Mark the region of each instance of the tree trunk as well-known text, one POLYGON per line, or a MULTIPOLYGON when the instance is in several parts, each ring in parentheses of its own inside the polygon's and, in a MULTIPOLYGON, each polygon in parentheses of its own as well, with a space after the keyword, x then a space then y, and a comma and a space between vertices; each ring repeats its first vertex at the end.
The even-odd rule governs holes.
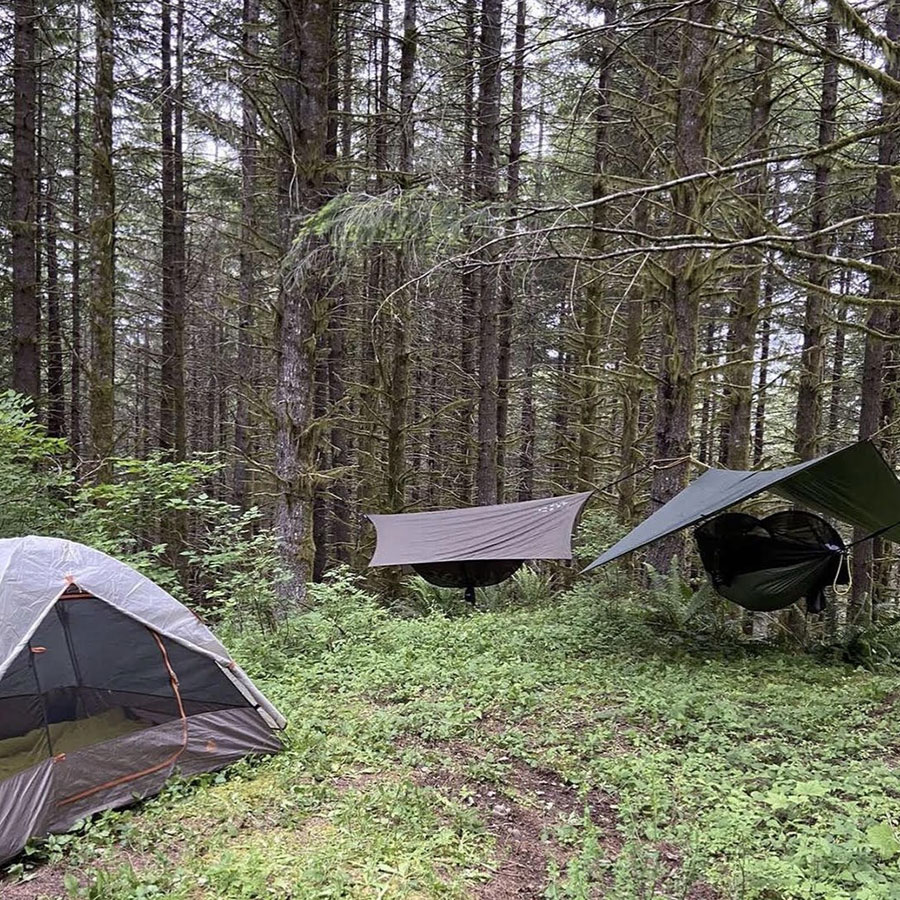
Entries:
POLYGON ((375 163, 377 189, 382 190, 386 187, 389 163, 388 158, 388 138, 390 127, 389 92, 390 84, 390 55, 391 15, 390 0, 381 0, 381 20, 378 33, 378 76, 376 98, 375 163))
MULTIPOLYGON (((328 505, 325 493, 318 485, 313 498, 313 530, 314 552, 312 578, 313 582, 321 582, 327 569, 328 561, 328 505)), ((323 350, 323 335, 318 336, 319 351, 316 362, 316 375, 314 393, 314 415, 317 420, 323 419, 326 414, 328 395, 328 359, 323 350)), ((327 468, 326 448, 320 444, 316 449, 315 469, 327 468)))
POLYGON ((753 466, 758 467, 764 458, 765 439, 765 427, 768 369, 771 328, 771 307, 774 292, 773 273, 769 266, 765 289, 765 305, 766 311, 760 323, 760 353, 756 395, 756 405, 754 417, 753 466))
POLYGON ((342 11, 342 39, 343 43, 342 52, 341 91, 341 123, 340 134, 341 158, 343 169, 343 181, 348 184, 351 180, 353 123, 352 122, 353 98, 353 77, 354 67, 352 7, 345 5, 342 11))
MULTIPOLYGON (((461 477, 457 481, 459 502, 464 505, 471 503, 473 482, 472 436, 475 411, 471 397, 477 390, 475 359, 475 323, 478 300, 475 267, 466 263, 461 274, 462 304, 459 326, 460 368, 462 384, 460 392, 462 399, 459 412, 460 466, 461 477)), ((476 0, 465 0, 465 57, 463 113, 462 180, 461 192, 464 202, 473 203, 475 141, 476 27, 476 0)))
MULTIPOLYGON (((635 499, 637 470, 639 466, 638 441, 641 428, 641 412, 644 399, 642 357, 644 349, 643 321, 648 280, 642 263, 622 300, 627 303, 624 343, 621 431, 619 450, 619 472, 617 512, 619 522, 628 526, 634 522, 637 512, 635 499)), ((644 180, 652 175, 653 151, 648 134, 635 147, 635 175, 644 180)), ((634 204, 631 214, 634 229, 638 236, 648 234, 650 207, 648 198, 642 197, 634 204)), ((651 104, 658 80, 645 71, 641 78, 638 96, 642 104, 651 104)), ((658 55, 659 30, 653 29, 647 35, 647 53, 652 59, 658 55)))
MULTIPOLYGON (((617 511, 619 522, 628 525, 633 523, 636 513, 635 502, 638 434, 641 401, 643 393, 640 380, 640 362, 642 338, 643 298, 639 295, 628 299, 626 324, 624 362, 624 375, 626 382, 622 394, 623 411, 622 416, 620 454, 620 480, 618 486, 618 498, 617 511)), ((646 205, 641 203, 636 218, 636 229, 642 232, 646 230, 646 205)))
MULTIPOLYGON (((597 412, 600 401, 599 363, 602 340, 602 310, 604 295, 603 272, 594 270, 584 290, 584 304, 579 324, 578 399, 578 474, 576 484, 581 491, 595 489, 595 458, 597 454, 597 412)), ((603 7, 606 39, 597 76, 592 189, 592 199, 597 201, 607 193, 610 158, 610 138, 609 131, 612 114, 612 69, 616 47, 615 30, 617 11, 616 0, 605 0, 603 7)), ((589 246, 595 255, 601 256, 607 247, 608 205, 593 205, 592 210, 592 228, 589 246)))
MULTIPOLYGON (((275 523, 280 542, 281 561, 291 578, 280 586, 282 615, 303 605, 306 595, 306 582, 313 568, 312 505, 315 489, 314 469, 317 439, 314 416, 317 335, 320 331, 324 290, 322 282, 312 276, 299 285, 285 277, 280 285, 276 323, 277 352, 275 466, 278 489, 275 523)), ((283 70, 289 75, 281 83, 284 128, 279 171, 279 209, 284 253, 290 251, 295 235, 295 218, 319 209, 326 201, 328 80, 332 53, 331 0, 283 0, 280 23, 283 70)), ((322 251, 320 238, 309 238, 309 252, 322 251)))
POLYGON ((151 412, 152 379, 151 372, 152 337, 149 317, 145 317, 141 345, 140 374, 141 393, 140 410, 140 420, 141 426, 138 438, 138 452, 141 458, 146 459, 154 449, 156 433, 156 423, 152 421, 151 412))
MULTIPOLYGON (((401 246, 396 253, 397 290, 394 295, 392 307, 392 355, 387 395, 388 411, 387 434, 387 509, 392 512, 400 512, 405 508, 408 467, 406 455, 410 392, 410 333, 413 328, 410 289, 403 286, 408 274, 404 251, 401 246)), ((415 71, 417 48, 416 21, 416 0, 405 0, 400 63, 400 154, 399 167, 402 179, 412 174, 414 163, 414 119, 415 71)))
MULTIPOLYGON (((337 471, 350 464, 350 444, 341 407, 345 399, 345 389, 343 375, 345 363, 345 339, 346 323, 343 318, 337 320, 333 317, 328 330, 329 347, 328 386, 330 412, 333 422, 331 429, 331 467, 337 471)), ((348 479, 338 474, 332 488, 331 528, 330 538, 335 559, 340 562, 349 562, 351 537, 348 479)))
MULTIPOLYGON (((886 91, 882 97, 881 118, 883 123, 897 123, 897 127, 882 133, 879 140, 878 169, 876 173, 871 261, 889 272, 895 264, 893 228, 885 216, 897 213, 898 206, 891 173, 900 160, 900 98, 896 93, 886 91)), ((862 440, 870 438, 880 430, 883 413, 886 344, 881 336, 891 330, 891 309, 883 305, 873 305, 868 317, 862 377, 858 438, 862 440)), ((859 542, 852 552, 853 585, 847 612, 848 626, 863 626, 871 621, 872 605, 877 586, 874 576, 874 541, 863 539, 868 535, 864 529, 856 528, 853 539, 859 542)), ((900 41, 900 0, 892 0, 887 11, 885 29, 888 38, 895 42, 900 41)), ((893 291, 888 278, 874 276, 870 278, 869 293, 873 299, 882 300, 893 296, 893 291)), ((900 60, 896 56, 888 63, 888 73, 895 79, 900 78, 900 60)))
MULTIPOLYGON (((825 289, 827 285, 827 274, 821 259, 811 259, 807 279, 811 286, 807 295, 804 322, 803 348, 801 357, 797 401, 795 441, 795 454, 801 460, 810 459, 818 455, 822 422, 822 387, 824 379, 824 362, 826 311, 825 289)), ((810 253, 821 256, 827 252, 830 237, 818 233, 826 226, 829 216, 828 201, 831 160, 820 156, 815 168, 810 227, 812 234, 810 241, 810 253)), ((822 148, 835 140, 838 93, 838 63, 830 54, 825 58, 822 83, 818 125, 818 145, 822 148)), ((832 17, 826 25, 825 47, 837 53, 839 39, 837 22, 832 17)))
POLYGON ((172 21, 170 0, 163 0, 162 5, 162 236, 162 315, 161 320, 162 342, 160 420, 160 447, 177 460, 184 460, 186 453, 185 392, 184 385, 185 246, 185 219, 183 177, 181 80, 182 10, 178 8, 176 28, 176 71, 173 79, 172 64, 172 21))
POLYGON ((40 310, 37 288, 38 275, 36 263, 37 253, 36 235, 37 217, 36 127, 37 63, 36 29, 37 13, 35 0, 16 0, 14 8, 13 84, 14 104, 12 179, 13 183, 12 214, 10 225, 12 241, 12 313, 13 357, 12 388, 32 399, 34 410, 38 410, 40 399, 40 310))
MULTIPOLYGON (((478 274, 479 326, 478 461, 476 479, 476 500, 481 505, 494 504, 497 499, 497 426, 498 360, 499 354, 497 273, 495 254, 488 249, 478 253, 480 266, 478 274)), ((499 141, 502 35, 501 23, 502 0, 482 0, 474 179, 476 201, 489 208, 497 202, 499 187, 497 154, 499 141)))
POLYGON ((47 325, 47 430, 50 437, 62 437, 65 433, 65 394, 61 322, 58 247, 58 217, 55 178, 52 171, 48 173, 45 206, 47 325))
MULTIPOLYGON (((714 382, 711 378, 706 385, 701 406, 701 411, 699 431, 699 445, 697 455, 698 461, 709 465, 713 463, 714 455, 712 451, 714 428, 714 382)), ((713 355, 715 348, 716 323, 711 317, 706 325, 705 343, 703 352, 705 363, 704 367, 710 367, 714 365, 713 355)))
POLYGON ((109 481, 112 473, 110 459, 115 447, 115 408, 114 389, 115 367, 115 183, 113 164, 114 26, 114 0, 94 0, 95 28, 94 136, 92 149, 91 236, 91 289, 89 309, 91 343, 90 388, 90 419, 91 453, 96 467, 95 478, 101 482, 109 481))
MULTIPOLYGON (((743 470, 749 466, 752 385, 756 330, 759 307, 763 256, 761 249, 751 248, 739 254, 740 282, 729 320, 728 352, 729 356, 724 424, 726 431, 724 462, 727 468, 743 470)), ((754 67, 754 88, 751 96, 749 123, 751 139, 748 150, 748 158, 762 158, 767 155, 769 143, 769 116, 771 101, 773 46, 769 41, 760 39, 756 44, 754 67)), ((767 183, 765 165, 749 171, 745 180, 739 186, 739 194, 745 206, 743 237, 749 240, 764 232, 767 183)), ((754 33, 763 37, 768 36, 773 27, 774 19, 768 0, 761 0, 757 8, 754 33)))
MULTIPOLYGON (((839 438, 842 415, 844 365, 845 361, 847 306, 842 303, 837 313, 833 352, 831 379, 830 401, 826 447, 826 452, 834 452, 842 443, 839 438)), ((849 273, 842 273, 841 282, 841 294, 849 293, 850 285, 849 273)))
POLYGON ((534 390, 535 356, 535 340, 533 334, 526 343, 523 371, 523 390, 520 426, 521 439, 519 459, 520 480, 517 499, 521 501, 533 499, 534 489, 535 446, 536 436, 536 412, 534 390))
POLYGON ((257 80, 255 75, 259 45, 257 34, 261 0, 243 0, 242 46, 244 67, 242 75, 241 190, 241 220, 238 328, 237 337, 237 381, 234 432, 233 502, 243 511, 249 507, 248 462, 252 450, 249 396, 255 382, 255 358, 253 333, 258 274, 256 195, 257 147, 257 116, 254 102, 257 80))
POLYGON ((417 18, 417 0, 405 0, 404 5, 403 31, 401 40, 400 75, 399 89, 400 99, 400 143, 399 168, 403 176, 413 176, 415 135, 414 103, 415 97, 415 72, 418 43, 417 18))
MULTIPOLYGON (((497 432, 497 502, 504 502, 506 485, 506 467, 513 324, 515 305, 514 271, 512 265, 504 265, 502 270, 499 321, 497 432)), ((509 156, 508 160, 506 194, 510 218, 514 221, 518 213, 518 202, 521 183, 521 170, 523 115, 523 93, 525 73, 526 13, 526 0, 517 0, 511 105, 509 156)))
POLYGON ((76 23, 75 48, 72 153, 71 266, 71 343, 70 366, 70 419, 69 442, 73 455, 77 461, 81 455, 82 421, 81 379, 82 357, 81 292, 81 238, 82 232, 81 209, 82 151, 81 95, 82 61, 82 11, 80 0, 76 4, 76 23))
MULTIPOLYGON (((689 466, 697 345, 697 322, 702 280, 701 259, 695 250, 683 249, 671 253, 661 320, 662 342, 655 425, 655 457, 661 465, 654 472, 651 494, 655 503, 664 504, 684 486, 689 466)), ((711 1, 689 6, 685 12, 689 22, 683 26, 676 105, 675 142, 675 177, 685 177, 705 170, 708 156, 710 81, 714 69, 711 62, 714 35, 710 28, 716 22, 717 2, 711 1)), ((706 203, 702 195, 703 188, 691 181, 672 189, 673 212, 671 230, 673 234, 697 234, 704 220, 706 203)), ((658 572, 667 572, 674 557, 680 552, 682 540, 679 535, 655 543, 648 558, 658 572)))
POLYGON ((567 311, 566 295, 562 295, 556 311, 558 318, 556 355, 554 363, 553 414, 553 444, 551 473, 553 490, 563 492, 571 490, 573 486, 570 477, 570 463, 575 456, 569 434, 570 414, 570 401, 569 380, 572 368, 571 354, 568 348, 568 332, 565 324, 567 311))

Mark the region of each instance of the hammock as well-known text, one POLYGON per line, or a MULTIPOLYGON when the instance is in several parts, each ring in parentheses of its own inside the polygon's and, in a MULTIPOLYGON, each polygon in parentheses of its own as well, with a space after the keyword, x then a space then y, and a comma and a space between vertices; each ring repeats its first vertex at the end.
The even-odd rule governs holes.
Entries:
POLYGON ((748 610, 769 611, 784 609, 805 597, 807 612, 820 614, 826 606, 824 589, 837 584, 846 585, 849 581, 844 542, 835 529, 824 519, 807 512, 786 510, 761 519, 744 513, 724 513, 695 528, 694 535, 702 562, 716 591, 722 596, 748 610))
POLYGON ((701 556, 718 593, 752 611, 782 609, 806 596, 808 611, 822 610, 824 586, 847 583, 846 549, 837 532, 825 521, 810 513, 788 511, 760 520, 742 513, 721 514, 742 502, 766 492, 860 529, 866 535, 854 543, 878 537, 900 544, 900 480, 872 442, 863 440, 821 457, 784 468, 753 471, 710 469, 665 503, 586 568, 587 572, 690 526, 695 527, 701 556))

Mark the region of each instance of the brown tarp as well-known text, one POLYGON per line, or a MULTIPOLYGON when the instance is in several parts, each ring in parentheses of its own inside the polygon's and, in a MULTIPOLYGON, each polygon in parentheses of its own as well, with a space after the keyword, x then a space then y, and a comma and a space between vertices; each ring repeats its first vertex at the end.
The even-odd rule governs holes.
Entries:
POLYGON ((579 514, 592 491, 546 499, 452 510, 388 515, 368 515, 377 530, 377 543, 369 566, 410 565, 428 563, 485 560, 572 559, 571 537, 579 514))

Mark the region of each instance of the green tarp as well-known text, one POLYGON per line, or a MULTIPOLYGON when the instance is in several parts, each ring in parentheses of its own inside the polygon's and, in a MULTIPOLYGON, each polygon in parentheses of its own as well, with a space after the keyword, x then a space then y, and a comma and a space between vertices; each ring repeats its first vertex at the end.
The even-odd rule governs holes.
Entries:
POLYGON ((696 524, 749 498, 766 491, 870 533, 881 532, 886 539, 900 542, 900 481, 872 442, 862 441, 816 459, 785 468, 764 471, 708 470, 583 570, 594 569, 677 531, 696 524))

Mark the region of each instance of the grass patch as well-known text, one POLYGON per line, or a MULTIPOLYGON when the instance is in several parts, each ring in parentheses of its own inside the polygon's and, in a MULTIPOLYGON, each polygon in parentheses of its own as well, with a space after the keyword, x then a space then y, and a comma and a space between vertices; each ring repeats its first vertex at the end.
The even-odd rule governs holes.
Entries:
POLYGON ((606 609, 582 588, 551 606, 405 620, 390 617, 359 593, 335 591, 279 645, 243 654, 250 672, 290 720, 285 754, 179 784, 135 809, 102 815, 73 834, 51 837, 12 865, 1 895, 18 900, 64 896, 107 900, 247 898, 498 898, 514 896, 779 900, 885 900, 900 896, 900 774, 897 770, 900 718, 895 678, 768 649, 713 645, 659 632, 627 610, 606 609))

